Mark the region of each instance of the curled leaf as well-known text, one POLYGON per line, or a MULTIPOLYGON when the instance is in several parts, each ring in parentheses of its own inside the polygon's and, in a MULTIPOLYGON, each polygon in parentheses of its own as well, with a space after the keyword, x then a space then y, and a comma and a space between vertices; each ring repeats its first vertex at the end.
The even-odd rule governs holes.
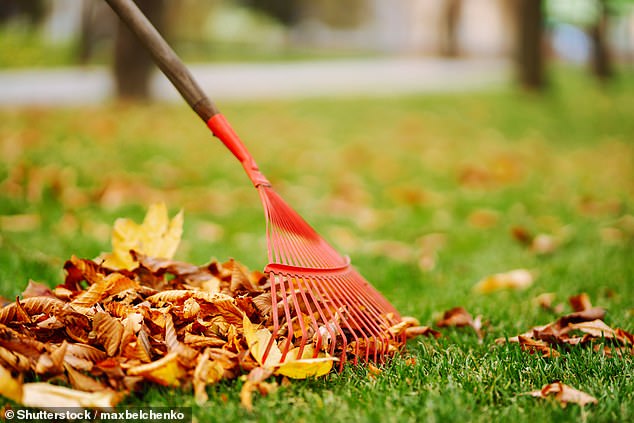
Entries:
POLYGON ((569 302, 575 312, 581 312, 593 308, 589 297, 587 293, 582 293, 577 295, 569 297, 569 302))

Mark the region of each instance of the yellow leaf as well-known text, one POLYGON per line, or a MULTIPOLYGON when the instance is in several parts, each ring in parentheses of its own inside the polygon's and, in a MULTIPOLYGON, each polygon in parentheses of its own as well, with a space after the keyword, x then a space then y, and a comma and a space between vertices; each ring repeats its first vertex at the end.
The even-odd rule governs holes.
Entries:
POLYGON ((251 322, 245 314, 243 320, 244 335, 252 355, 261 366, 268 367, 276 365, 280 363, 282 357, 282 353, 276 343, 273 343, 265 362, 263 360, 264 354, 271 338, 272 334, 266 328, 259 329, 253 324, 251 322))
POLYGON ((0 394, 16 402, 21 403, 23 396, 23 386, 21 382, 13 378, 10 371, 4 367, 5 366, 0 365, 0 394))
POLYGON ((157 203, 150 206, 142 224, 140 225, 130 219, 122 218, 116 220, 112 233, 112 253, 101 254, 104 261, 104 266, 116 269, 127 269, 131 270, 138 266, 129 254, 130 250, 134 250, 150 257, 164 258, 171 259, 175 253, 181 239, 183 222, 183 212, 181 211, 170 221, 168 217, 167 209, 164 203, 157 203))
POLYGON ((172 386, 177 387, 181 385, 180 379, 185 376, 185 370, 178 362, 178 354, 175 352, 170 352, 165 356, 158 360, 146 364, 142 364, 129 369, 126 373, 130 376, 142 376, 146 379, 165 386, 172 386))
POLYGON ((308 358, 297 360, 286 361, 280 365, 274 373, 283 375, 295 379, 303 379, 311 377, 319 377, 327 374, 332 370, 333 362, 337 359, 329 356, 321 352, 317 358, 308 358))
POLYGON ((473 288, 474 291, 481 293, 488 293, 503 289, 524 289, 531 285, 534 281, 534 275, 529 270, 523 269, 517 269, 504 273, 500 273, 488 276, 479 281, 473 288))
POLYGON ((316 358, 313 358, 314 352, 312 345, 307 345, 304 349, 302 355, 298 360, 299 346, 289 351, 284 361, 282 362, 282 353, 278 346, 274 341, 265 362, 263 357, 272 335, 270 331, 266 328, 258 329, 250 321, 246 315, 244 315, 243 322, 244 334, 250 349, 251 353, 258 363, 265 368, 275 368, 274 373, 297 379, 304 379, 310 377, 317 377, 325 375, 332 369, 333 363, 338 358, 332 357, 325 353, 319 353, 316 358))

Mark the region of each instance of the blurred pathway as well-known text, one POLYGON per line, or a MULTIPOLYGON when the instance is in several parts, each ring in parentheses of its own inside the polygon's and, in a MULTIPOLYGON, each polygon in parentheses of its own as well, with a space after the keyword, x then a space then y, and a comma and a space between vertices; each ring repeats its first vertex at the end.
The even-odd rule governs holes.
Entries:
MULTIPOLYGON (((479 90, 497 86, 510 80, 510 63, 504 60, 474 59, 445 60, 441 59, 388 59, 382 58, 278 63, 198 64, 188 66, 203 89, 214 100, 237 100, 334 96, 372 95, 479 90)), ((63 68, 36 70, 10 70, 0 71, 0 106, 39 105, 77 105, 103 102, 113 96, 113 82, 108 68, 63 68)), ((179 99, 177 92, 161 74, 157 73, 152 80, 152 93, 157 99, 170 100, 179 99)))

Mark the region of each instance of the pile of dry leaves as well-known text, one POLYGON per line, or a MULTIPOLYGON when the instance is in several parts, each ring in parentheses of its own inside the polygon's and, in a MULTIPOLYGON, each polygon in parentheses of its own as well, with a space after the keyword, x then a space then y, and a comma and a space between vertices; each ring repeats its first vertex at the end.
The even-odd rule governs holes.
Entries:
MULTIPOLYGON (((252 392, 268 393, 276 387, 275 382, 264 382, 273 374, 294 378, 318 377, 329 373, 336 359, 323 352, 316 354, 310 345, 304 348, 302 356, 291 350, 285 360, 275 343, 264 361, 264 348, 270 341, 271 294, 269 282, 262 272, 248 270, 236 261, 214 262, 201 266, 171 260, 180 240, 182 229, 182 213, 169 220, 164 204, 151 207, 141 226, 128 219, 118 219, 113 230, 113 251, 95 260, 72 258, 65 263, 65 283, 52 289, 31 281, 21 296, 0 309, 0 394, 27 406, 112 407, 127 394, 149 382, 172 387, 192 387, 198 404, 207 401, 206 385, 248 374, 241 393, 242 403, 250 409, 252 392), (45 382, 23 383, 23 376, 33 377, 50 382, 58 382, 71 388, 45 382)), ((415 321, 407 319, 392 331, 409 331, 416 336, 415 321)))

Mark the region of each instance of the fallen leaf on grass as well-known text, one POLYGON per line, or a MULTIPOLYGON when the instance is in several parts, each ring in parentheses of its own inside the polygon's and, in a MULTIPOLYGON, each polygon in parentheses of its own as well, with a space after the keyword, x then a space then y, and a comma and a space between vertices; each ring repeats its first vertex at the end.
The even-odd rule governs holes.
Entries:
MULTIPOLYGON (((508 342, 521 344, 522 349, 531 353, 538 352, 544 357, 552 357, 559 356, 558 352, 552 349, 558 346, 568 348, 579 346, 591 346, 596 351, 601 351, 608 356, 630 354, 634 355, 634 336, 620 328, 612 328, 603 321, 605 310, 599 307, 592 307, 562 316, 555 321, 541 326, 535 326, 525 333, 509 338, 499 338, 494 342, 501 344, 508 342), (597 342, 603 342, 610 341, 609 345, 599 348, 597 342)), ((591 307, 590 299, 586 298, 582 300, 584 307, 591 307)), ((574 298, 573 303, 579 301, 574 298)))
POLYGON ((431 336, 437 339, 441 337, 441 333, 428 326, 414 326, 405 329, 405 334, 407 339, 414 338, 420 336, 431 336))
POLYGON ((589 296, 585 293, 580 294, 576 295, 569 298, 569 302, 575 312, 579 312, 593 308, 589 296))
POLYGON ((403 316, 398 324, 394 325, 388 329, 388 332, 397 337, 404 334, 407 339, 414 338, 420 336, 431 336, 438 338, 442 335, 437 331, 428 326, 420 326, 419 322, 416 318, 408 316, 403 316))
POLYGON ((531 271, 524 269, 517 269, 508 272, 495 274, 486 277, 480 280, 472 289, 476 292, 485 294, 504 289, 524 289, 533 284, 535 277, 531 271))
POLYGON ((511 229, 512 237, 521 244, 526 246, 530 251, 541 255, 550 254, 556 251, 562 243, 562 237, 558 237, 553 235, 542 233, 535 235, 531 234, 526 228, 519 226, 511 229))
POLYGON ((533 391, 526 394, 528 395, 540 398, 554 397, 558 401, 565 407, 569 403, 573 403, 582 406, 589 404, 597 404, 598 402, 596 398, 586 393, 559 382, 555 382, 543 386, 541 390, 533 391))
POLYGON ((539 353, 543 357, 551 358, 560 356, 559 352, 553 349, 553 346, 545 341, 528 338, 521 335, 517 337, 522 350, 527 351, 532 354, 535 353, 539 353))
POLYGON ((478 316, 474 319, 468 311, 462 307, 456 307, 447 311, 443 314, 443 318, 436 322, 436 326, 441 327, 463 327, 467 326, 472 328, 476 333, 480 341, 482 341, 484 335, 482 329, 482 316, 478 316))
POLYGON ((265 382, 272 374, 272 370, 259 367, 252 370, 247 377, 247 379, 241 389, 240 396, 241 405, 249 412, 253 411, 253 401, 252 394, 257 391, 264 396, 274 392, 277 388, 277 383, 273 382, 274 383, 265 382))

